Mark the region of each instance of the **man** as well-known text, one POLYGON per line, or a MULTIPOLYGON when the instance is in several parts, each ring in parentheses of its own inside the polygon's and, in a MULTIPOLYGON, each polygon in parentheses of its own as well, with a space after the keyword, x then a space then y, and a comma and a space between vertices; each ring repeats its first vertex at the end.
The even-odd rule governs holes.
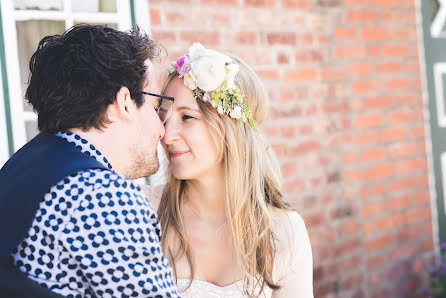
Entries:
POLYGON ((178 297, 171 269, 161 250, 159 219, 141 189, 129 178, 139 178, 153 174, 158 170, 157 143, 164 134, 163 123, 173 100, 156 94, 159 90, 158 79, 152 61, 161 53, 161 46, 137 29, 126 33, 106 27, 81 24, 73 27, 60 36, 49 36, 42 39, 30 62, 31 73, 26 97, 38 114, 38 126, 41 133, 22 148, 0 169, 0 233, 1 245, 0 296, 19 297, 47 297, 59 295, 77 297, 178 297), (162 104, 164 112, 158 113, 162 104))

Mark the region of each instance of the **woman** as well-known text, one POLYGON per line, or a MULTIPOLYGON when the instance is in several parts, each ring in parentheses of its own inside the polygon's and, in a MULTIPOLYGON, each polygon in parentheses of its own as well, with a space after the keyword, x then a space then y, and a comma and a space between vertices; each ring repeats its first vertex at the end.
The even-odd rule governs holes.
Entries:
POLYGON ((171 110, 161 108, 160 113, 168 113, 163 142, 170 164, 170 177, 160 202, 152 202, 159 215, 163 231, 162 247, 174 270, 178 286, 185 297, 313 297, 312 284, 312 254, 307 232, 303 221, 299 215, 288 208, 282 200, 280 171, 272 151, 266 142, 259 127, 267 115, 267 99, 263 86, 253 71, 239 59, 206 49, 196 42, 189 50, 189 54, 183 56, 174 63, 163 87, 163 95, 176 98, 171 110))

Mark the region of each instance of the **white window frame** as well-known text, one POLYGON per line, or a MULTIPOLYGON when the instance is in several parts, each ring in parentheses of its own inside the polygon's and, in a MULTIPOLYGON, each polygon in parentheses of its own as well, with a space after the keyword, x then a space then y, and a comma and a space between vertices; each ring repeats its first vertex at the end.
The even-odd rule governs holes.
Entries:
MULTIPOLYGON (((117 10, 115 13, 103 12, 71 12, 71 6, 72 0, 64 0, 64 11, 24 10, 14 10, 13 1, 0 1, 2 16, 3 31, 5 44, 5 56, 8 81, 12 128, 13 134, 14 150, 16 151, 27 142, 25 125, 26 121, 32 121, 37 119, 37 115, 33 112, 24 110, 23 104, 19 62, 16 26, 16 21, 35 20, 44 20, 65 21, 66 29, 70 28, 75 22, 96 23, 113 23, 117 24, 119 30, 129 30, 132 26, 130 1, 116 0, 116 6, 117 10)), ((145 5, 138 0, 134 2, 135 16, 138 9, 137 5, 145 5)), ((5 159, 0 154, 0 162, 5 159)), ((0 153, 4 150, 2 145, 2 147, 0 153)), ((0 122, 0 132, 2 127, 0 122)), ((148 16, 148 9, 146 13, 148 16)))

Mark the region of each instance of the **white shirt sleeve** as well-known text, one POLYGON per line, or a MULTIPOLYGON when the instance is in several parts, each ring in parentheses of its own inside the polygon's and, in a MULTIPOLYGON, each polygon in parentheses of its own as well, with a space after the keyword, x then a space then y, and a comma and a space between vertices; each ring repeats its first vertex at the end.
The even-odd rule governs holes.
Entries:
POLYGON ((278 241, 276 246, 277 250, 276 255, 274 272, 277 282, 281 288, 274 291, 272 297, 277 298, 293 297, 300 298, 313 298, 313 267, 312 252, 309 237, 303 219, 295 212, 287 212, 279 211, 281 214, 273 222, 273 231, 278 241))

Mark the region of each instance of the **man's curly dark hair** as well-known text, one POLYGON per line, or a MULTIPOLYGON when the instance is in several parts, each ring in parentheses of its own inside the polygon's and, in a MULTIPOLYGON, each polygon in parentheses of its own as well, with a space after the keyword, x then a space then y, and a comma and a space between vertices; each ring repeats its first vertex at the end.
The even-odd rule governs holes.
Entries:
POLYGON ((152 61, 158 57, 164 48, 158 43, 138 28, 127 32, 118 31, 105 25, 96 25, 80 24, 74 26, 61 35, 46 36, 40 41, 37 49, 30 61, 30 71, 29 84, 25 96, 38 114, 38 126, 40 131, 50 133, 73 128, 79 128, 86 130, 92 127, 101 129, 109 122, 105 114, 107 107, 114 102, 117 93, 123 85, 129 89, 132 98, 139 108, 144 102, 141 92, 146 84, 147 58, 152 61))

